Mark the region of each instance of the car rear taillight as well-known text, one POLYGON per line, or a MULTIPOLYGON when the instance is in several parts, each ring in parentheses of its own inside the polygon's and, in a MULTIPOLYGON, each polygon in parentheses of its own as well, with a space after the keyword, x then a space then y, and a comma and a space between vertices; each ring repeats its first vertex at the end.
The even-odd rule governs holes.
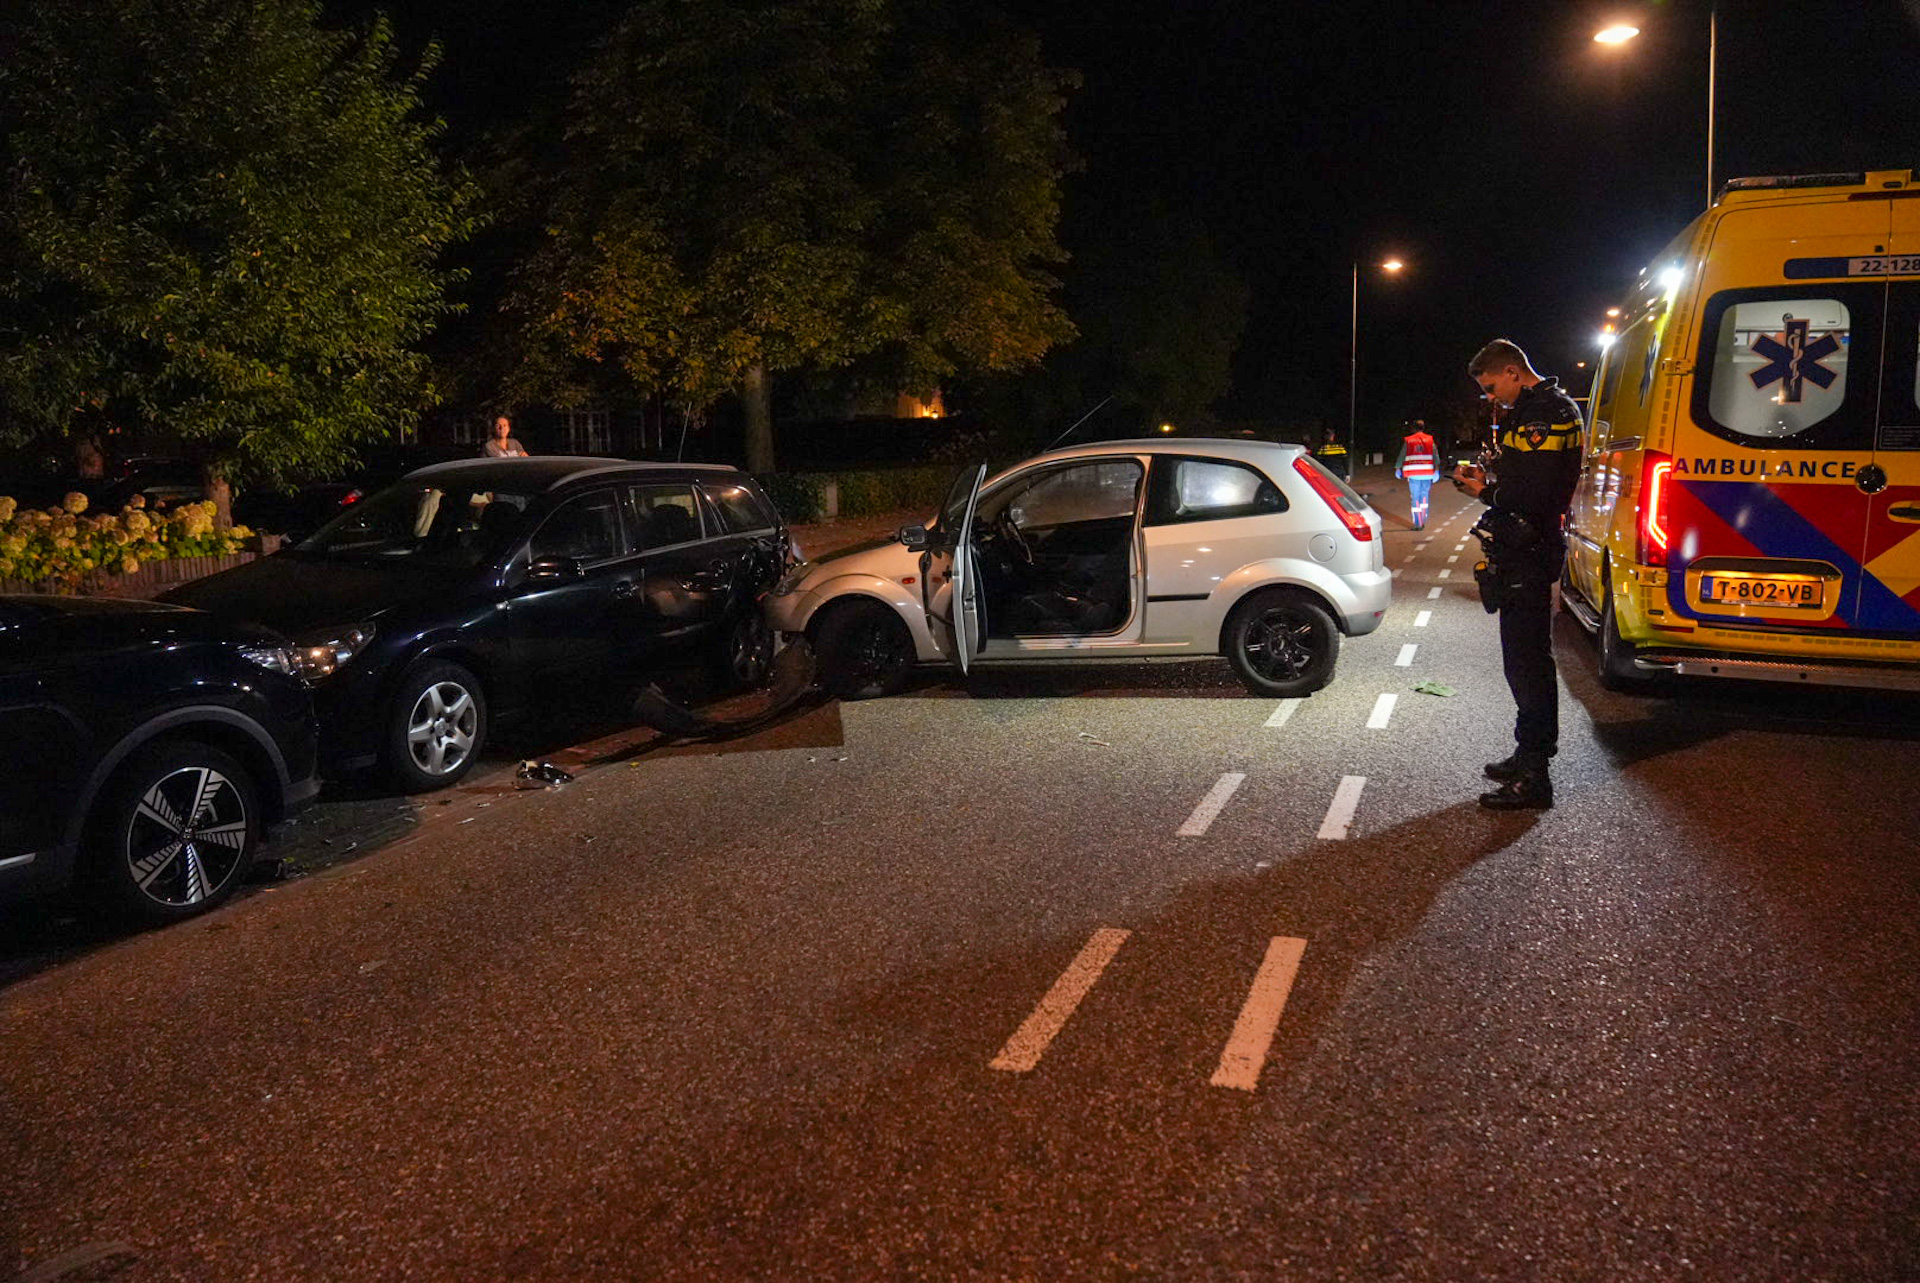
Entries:
POLYGON ((1365 515, 1364 506, 1355 495, 1308 455, 1295 459, 1294 468, 1342 521, 1353 536, 1360 541, 1370 541, 1374 535, 1365 515))
POLYGON ((1667 502, 1673 464, 1669 456, 1650 452, 1645 456, 1639 507, 1639 563, 1665 565, 1667 557, 1670 535, 1667 523, 1667 502))
POLYGON ((339 499, 340 506, 347 506, 358 502, 363 496, 363 491, 358 488, 352 488, 339 499))

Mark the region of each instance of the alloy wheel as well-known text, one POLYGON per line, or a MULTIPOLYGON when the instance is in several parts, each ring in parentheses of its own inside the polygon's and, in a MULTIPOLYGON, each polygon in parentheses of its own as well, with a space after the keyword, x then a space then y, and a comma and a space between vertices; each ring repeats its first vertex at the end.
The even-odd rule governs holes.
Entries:
POLYGON ((1314 661, 1314 622, 1282 606, 1263 611, 1249 626, 1245 646, 1248 662, 1261 676, 1274 681, 1293 680, 1304 674, 1314 661))
POLYGON ((245 795, 226 775, 208 766, 183 766, 159 778, 144 792, 124 834, 124 849, 130 880, 147 898, 161 905, 176 908, 197 905, 215 895, 235 874, 246 853, 250 823, 245 795))
POLYGON ((471 755, 478 730, 479 711, 471 693, 456 682, 443 681, 430 684, 421 693, 408 717, 407 744, 415 766, 429 777, 445 776, 459 770, 471 755))

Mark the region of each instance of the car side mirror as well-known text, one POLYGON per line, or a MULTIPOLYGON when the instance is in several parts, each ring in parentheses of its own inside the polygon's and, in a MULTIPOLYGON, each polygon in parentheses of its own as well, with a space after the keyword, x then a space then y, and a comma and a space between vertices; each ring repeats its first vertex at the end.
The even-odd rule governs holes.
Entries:
POLYGON ((526 577, 529 582, 553 583, 582 578, 586 572, 582 559, 571 557, 549 557, 534 561, 528 566, 526 577))
POLYGON ((901 527, 898 532, 898 539, 908 549, 914 551, 924 550, 929 545, 929 533, 923 524, 908 524, 901 527))

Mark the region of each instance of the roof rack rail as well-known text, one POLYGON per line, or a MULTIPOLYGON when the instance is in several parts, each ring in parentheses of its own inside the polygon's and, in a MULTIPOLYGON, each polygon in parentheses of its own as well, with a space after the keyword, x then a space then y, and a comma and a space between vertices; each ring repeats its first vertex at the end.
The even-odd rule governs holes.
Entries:
POLYGON ((1723 187, 1723 192, 1737 190, 1777 189, 1840 186, 1856 186, 1866 183, 1867 176, 1864 171, 1850 172, 1747 177, 1728 180, 1723 187))

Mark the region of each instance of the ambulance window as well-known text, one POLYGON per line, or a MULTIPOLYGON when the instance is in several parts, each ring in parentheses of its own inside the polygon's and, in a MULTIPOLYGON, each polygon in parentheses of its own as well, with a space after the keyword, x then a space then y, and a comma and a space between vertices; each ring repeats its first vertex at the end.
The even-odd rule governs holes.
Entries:
POLYGON ((1871 439, 1872 367, 1850 374, 1850 352, 1857 342, 1867 351, 1877 350, 1878 295, 1830 285, 1818 293, 1782 289, 1730 291, 1710 299, 1703 317, 1701 371, 1706 377, 1696 381, 1693 409, 1696 422, 1729 441, 1754 447, 1849 448, 1871 439))

